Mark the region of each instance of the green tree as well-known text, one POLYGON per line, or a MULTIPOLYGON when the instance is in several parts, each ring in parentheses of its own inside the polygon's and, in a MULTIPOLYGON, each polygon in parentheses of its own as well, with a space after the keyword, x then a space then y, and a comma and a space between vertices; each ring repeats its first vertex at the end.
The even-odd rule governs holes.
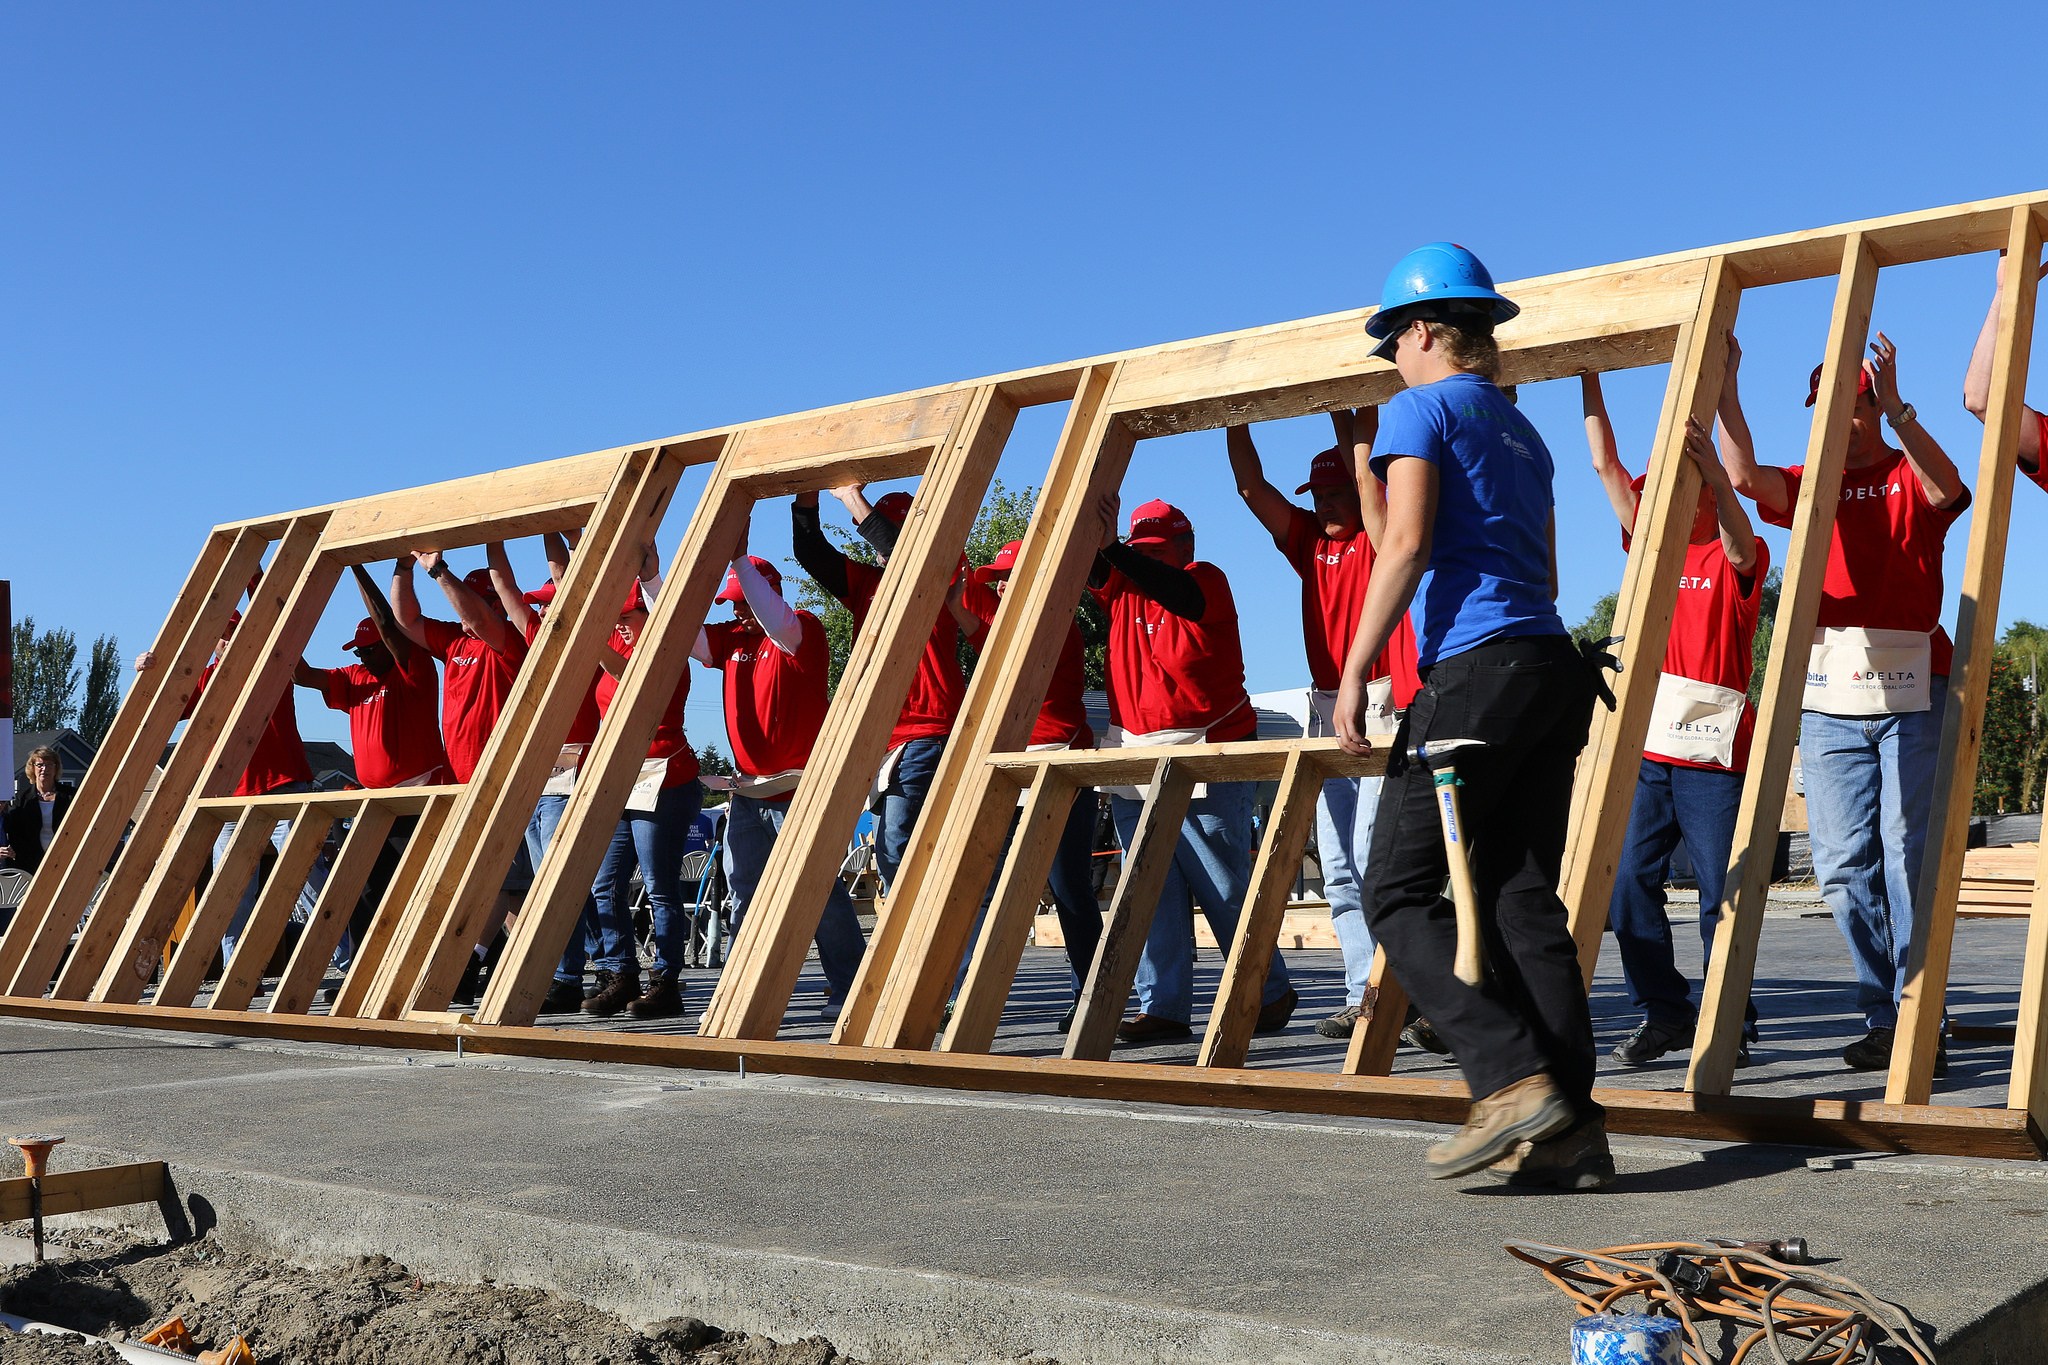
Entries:
POLYGON ((1596 601, 1586 619, 1572 630, 1572 636, 1581 641, 1598 641, 1613 635, 1614 617, 1618 603, 1618 592, 1610 592, 1596 601))
POLYGON ((54 730, 71 726, 79 715, 76 694, 82 673, 77 666, 78 643, 71 631, 56 629, 38 632, 32 617, 23 617, 13 628, 13 681, 15 729, 23 731, 54 730))
POLYGON ((2025 809, 2027 760, 2032 738, 2032 701, 2011 658, 2001 652, 1994 656, 1989 676, 1976 782, 1974 811, 1982 815, 2025 809))
POLYGON ((1774 567, 1768 572, 1762 586, 1759 619, 1752 650, 1752 671, 1748 694, 1752 704, 1760 704, 1771 644, 1774 634, 1775 617, 1781 596, 1782 577, 1780 569, 1774 567))
MULTIPOLYGON (((716 745, 708 743, 700 747, 697 752, 701 772, 705 775, 732 777, 737 771, 732 761, 716 745)), ((723 805, 727 799, 728 793, 722 792, 706 792, 704 802, 706 806, 723 805)))
POLYGON ((102 635, 94 641, 85 677, 84 699, 79 716, 77 731, 90 744, 96 747, 102 742, 112 725, 119 706, 122 663, 118 643, 114 637, 102 635))

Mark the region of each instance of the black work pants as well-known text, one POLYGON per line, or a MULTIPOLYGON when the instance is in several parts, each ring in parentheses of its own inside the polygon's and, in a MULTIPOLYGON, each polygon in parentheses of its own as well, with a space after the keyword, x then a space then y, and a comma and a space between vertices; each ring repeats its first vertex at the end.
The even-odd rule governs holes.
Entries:
POLYGON ((1586 741, 1594 698, 1590 669, 1566 635, 1493 640, 1435 664, 1398 728, 1374 831, 1365 904, 1374 934, 1404 990, 1449 1046, 1476 1100, 1539 1072, 1548 1072, 1580 1112, 1581 1121, 1599 1114, 1590 1097, 1596 1065, 1586 988, 1557 888, 1572 796, 1575 760, 1586 741), (1481 986, 1467 986, 1454 976, 1455 912, 1446 892, 1447 865, 1430 769, 1405 756, 1413 743, 1464 738, 1482 740, 1487 747, 1456 752, 1465 842, 1471 858, 1487 970, 1481 986))

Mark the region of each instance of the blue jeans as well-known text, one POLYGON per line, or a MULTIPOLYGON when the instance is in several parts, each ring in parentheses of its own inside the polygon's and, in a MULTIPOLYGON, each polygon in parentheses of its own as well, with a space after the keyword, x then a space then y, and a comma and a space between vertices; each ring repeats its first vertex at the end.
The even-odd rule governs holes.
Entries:
MULTIPOLYGON (((734 923, 743 918, 787 813, 789 801, 756 799, 734 794, 728 808, 724 864, 734 907, 734 923)), ((842 1004, 849 992, 865 952, 864 938, 844 880, 835 875, 815 936, 821 967, 828 983, 828 1005, 842 1004)))
MULTIPOLYGON (((1103 919, 1092 881, 1093 842, 1098 813, 1097 797, 1093 788, 1079 789, 1057 846, 1048 877, 1077 995, 1091 969, 1102 932, 1103 919)), ((983 897, 974 930, 965 947, 954 985, 955 995, 963 985, 1016 832, 1019 815, 1013 814, 996 870, 983 897)))
POLYGON ((1932 678, 1930 708, 1925 712, 1845 718, 1811 711, 1802 712, 1800 752, 1807 797, 1812 855, 1823 894, 1847 942, 1856 974, 1858 1001, 1868 1028, 1895 1027, 1911 936, 1914 896, 1924 854, 1948 679, 1932 678))
MULTIPOLYGON (((603 955, 594 897, 587 893, 578 925, 572 933, 554 975, 556 982, 581 985, 589 958, 603 955)), ((568 796, 543 794, 539 799, 525 834, 525 848, 532 867, 538 871, 568 802, 568 796)))
POLYGON ((1688 981, 1675 965, 1671 927, 1666 914, 1665 884, 1673 851, 1683 841, 1698 885, 1701 936, 1709 962, 1723 896, 1745 774, 1672 764, 1643 758, 1610 904, 1609 918, 1632 1002, 1650 1023, 1681 1031, 1692 1029, 1697 1019, 1688 981))
MULTIPOLYGON (((263 880, 259 872, 244 889, 229 926, 223 933, 221 947, 223 964, 232 958, 235 947, 256 903, 263 880)), ((297 896, 296 907, 300 920, 310 919, 316 907, 318 896, 325 886, 329 870, 329 859, 324 849, 315 862, 297 896)), ((213 866, 221 867, 236 827, 236 821, 223 824, 213 850, 213 866)), ((353 941, 345 929, 332 959, 337 969, 346 972, 352 963, 353 941)), ((282 854, 290 824, 280 821, 273 824, 270 842, 282 854)), ((306 794, 315 789, 309 783, 291 783, 265 795, 306 794)))
MULTIPOLYGON (((1252 867, 1252 811, 1256 784, 1248 782, 1208 783, 1206 794, 1191 802, 1141 957, 1135 980, 1140 1012, 1186 1025, 1193 1015, 1195 941, 1192 914, 1199 903, 1223 952, 1227 953, 1234 937, 1252 867)), ((1127 853, 1144 804, 1126 797, 1112 796, 1112 810, 1120 841, 1127 853)), ((1273 953, 1261 1000, 1271 1004, 1290 990, 1287 968, 1280 952, 1273 953)))
POLYGON ((601 941, 597 969, 614 973, 638 971, 631 908, 624 900, 630 877, 637 863, 650 897, 656 973, 673 976, 682 965, 688 916, 681 904, 680 871, 689 828, 701 808, 703 787, 694 780, 661 790, 653 811, 625 811, 604 857, 593 889, 601 941))
POLYGON ((906 740, 894 777, 882 793, 878 816, 876 853, 881 882, 885 890, 892 886, 945 746, 943 737, 906 740))
POLYGON ((1363 1001, 1375 952, 1375 942, 1363 912, 1361 890, 1384 778, 1328 779, 1323 785, 1317 803, 1317 848, 1334 931, 1339 943, 1345 972, 1346 1004, 1357 1005, 1363 1001))

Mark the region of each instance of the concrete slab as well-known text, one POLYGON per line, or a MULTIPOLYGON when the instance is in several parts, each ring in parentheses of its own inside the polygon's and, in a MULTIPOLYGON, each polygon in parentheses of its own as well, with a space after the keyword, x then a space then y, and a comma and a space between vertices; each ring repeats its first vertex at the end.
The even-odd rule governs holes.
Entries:
POLYGON ((1510 1237, 1588 1246, 1717 1234, 1806 1236, 1830 1267, 1905 1305, 1937 1332, 1944 1365, 2033 1360, 2048 1331, 2048 1167, 1919 1158, 1839 1159, 1810 1152, 1636 1140, 1619 1145, 1622 1184, 1599 1196, 1521 1196, 1485 1180, 1429 1183, 1418 1164, 1432 1130, 1399 1124, 1017 1099, 830 1083, 264 1044, 0 1020, 0 1128, 63 1131, 66 1163, 161 1157, 201 1223, 305 1261, 382 1251, 433 1277, 543 1284, 644 1322, 677 1313, 785 1338, 816 1332, 872 1361, 989 1360, 1036 1352, 1068 1361, 1551 1362, 1564 1358, 1571 1312, 1561 1296, 1498 1249, 1510 1237))

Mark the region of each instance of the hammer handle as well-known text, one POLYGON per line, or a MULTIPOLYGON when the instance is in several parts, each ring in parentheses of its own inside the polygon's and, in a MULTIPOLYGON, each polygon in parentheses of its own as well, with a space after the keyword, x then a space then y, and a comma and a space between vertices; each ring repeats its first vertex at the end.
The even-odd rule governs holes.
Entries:
POLYGON ((1434 792, 1438 807, 1455 912, 1457 932, 1453 974, 1467 985, 1478 987, 1483 979, 1482 943, 1476 898, 1469 859, 1469 847, 1463 834, 1457 781, 1450 771, 1439 771, 1434 792))

